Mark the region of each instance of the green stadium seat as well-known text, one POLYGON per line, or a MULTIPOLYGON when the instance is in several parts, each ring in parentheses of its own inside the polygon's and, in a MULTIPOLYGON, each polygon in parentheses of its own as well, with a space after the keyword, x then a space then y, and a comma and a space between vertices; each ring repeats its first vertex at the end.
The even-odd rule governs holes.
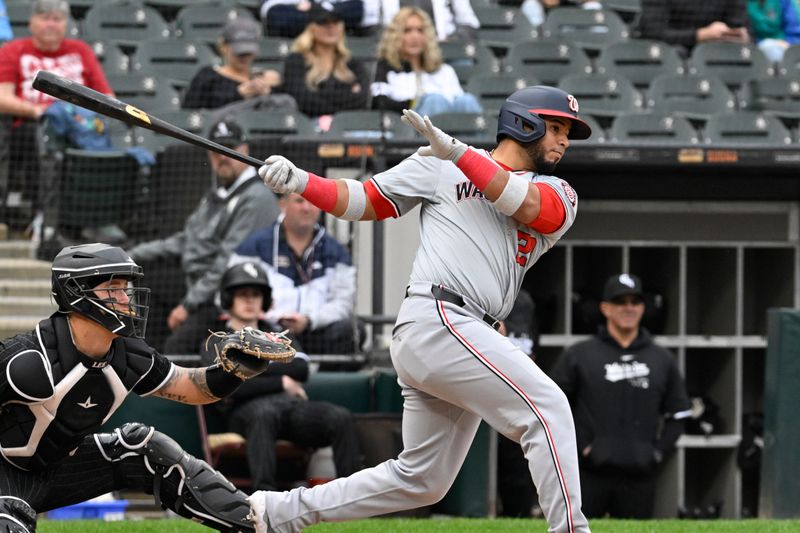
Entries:
POLYGON ((599 118, 607 118, 630 112, 643 110, 643 97, 630 81, 623 77, 595 74, 576 74, 564 76, 559 83, 558 87, 577 98, 580 106, 580 112, 589 114, 599 118))
POLYGON ((742 110, 757 111, 776 116, 786 123, 795 123, 800 120, 800 71, 792 77, 768 77, 748 80, 742 85, 739 95, 739 105, 742 110))
POLYGON ((538 78, 543 83, 549 85, 557 85, 561 78, 568 74, 587 74, 592 72, 590 59, 582 49, 575 45, 564 41, 545 40, 540 41, 529 41, 517 43, 510 49, 506 58, 506 71, 524 77, 532 76, 538 78))
POLYGON ((593 143, 602 143, 606 142, 607 138, 606 128, 595 118, 592 115, 584 113, 580 113, 580 117, 591 129, 592 133, 590 139, 580 140, 571 140, 570 144, 593 143))
POLYGON ((490 47, 498 57, 503 56, 514 43, 525 35, 538 36, 538 34, 527 19, 518 8, 498 5, 486 4, 482 5, 474 5, 473 9, 480 23, 478 31, 478 41, 490 47))
POLYGON ((699 134, 685 117, 658 112, 650 113, 634 113, 624 114, 616 117, 609 131, 608 142, 625 144, 686 145, 691 145, 699 143, 699 134))
POLYGON ((107 78, 118 99, 155 115, 160 111, 180 108, 180 98, 178 92, 165 81, 151 75, 133 74, 125 75, 108 75, 107 78))
POLYGON ((769 146, 773 147, 789 145, 792 141, 791 133, 781 122, 777 117, 772 116, 757 112, 741 111, 733 114, 729 113, 712 115, 707 119, 703 132, 703 139, 706 144, 717 144, 743 146, 769 146))
POLYGON ((528 86, 537 85, 541 83, 538 78, 531 76, 523 76, 510 73, 503 74, 488 74, 472 76, 464 89, 478 98, 484 110, 484 114, 497 114, 500 108, 509 95, 517 90, 522 89, 528 86))
POLYGON ((130 57, 121 50, 114 41, 96 41, 90 44, 94 52, 102 67, 105 74, 107 75, 128 74, 130 67, 130 57))
POLYGON ((172 40, 141 42, 132 58, 132 66, 131 70, 135 73, 155 76, 162 80, 168 80, 172 86, 180 88, 187 86, 196 73, 204 66, 218 64, 220 60, 205 43, 186 40, 170 39, 172 40))
POLYGON ((796 76, 800 75, 800 44, 796 44, 788 48, 784 54, 783 58, 778 65, 778 74, 781 76, 796 76))
POLYGON ((142 42, 165 39, 171 35, 168 25, 159 12, 149 6, 123 3, 99 3, 87 11, 83 24, 83 39, 90 41, 115 41, 126 51, 132 51, 142 42))
POLYGON ((722 80, 729 88, 735 90, 747 79, 764 77, 773 75, 773 69, 770 62, 763 53, 756 45, 727 42, 703 42, 694 47, 687 62, 688 70, 690 74, 705 76, 715 76, 722 80))
POLYGON ((333 116, 329 130, 322 136, 335 137, 347 137, 371 139, 388 138, 393 138, 403 134, 401 129, 406 127, 401 123, 399 114, 374 110, 351 110, 337 112, 333 116))
POLYGON ((247 18, 255 20, 252 14, 249 10, 230 5, 224 4, 210 4, 188 5, 180 10, 176 16, 175 25, 176 36, 183 39, 211 43, 215 43, 220 37, 223 29, 229 20, 236 18, 247 18))
POLYGON ((261 109, 259 110, 252 110, 237 116, 237 120, 245 130, 250 139, 256 139, 262 137, 282 137, 288 135, 314 135, 314 126, 310 119, 298 111, 282 109, 261 109))
POLYGON ((683 61, 679 55, 677 49, 668 44, 659 41, 634 39, 610 44, 601 50, 599 55, 595 60, 595 69, 597 73, 615 76, 623 76, 630 80, 638 89, 646 89, 655 77, 662 74, 681 75, 685 70, 683 61))
POLYGON ((198 110, 188 109, 179 109, 175 110, 167 110, 159 112, 157 117, 169 123, 196 134, 203 135, 208 126, 208 119, 209 113, 198 110))
POLYGON ((475 113, 450 112, 433 115, 430 120, 439 128, 450 135, 469 144, 470 140, 474 143, 487 144, 494 141, 497 129, 497 114, 488 115, 484 113, 475 113))
POLYGON ((641 14, 642 6, 642 0, 603 0, 602 5, 606 9, 616 12, 629 28, 635 28, 637 25, 641 14))
POLYGON ((647 108, 681 115, 693 120, 703 120, 713 114, 731 112, 735 111, 735 100, 733 94, 719 78, 712 76, 685 75, 681 76, 671 75, 660 75, 651 84, 646 95, 647 108))
POLYGON ((624 41, 629 38, 629 31, 627 26, 616 12, 605 9, 598 10, 575 7, 557 7, 548 11, 545 21, 542 26, 542 36, 547 39, 562 39, 573 43, 585 50, 596 52, 605 46, 615 42, 624 41))
POLYGON ((439 43, 443 60, 454 69, 463 87, 471 77, 478 74, 496 74, 500 72, 500 62, 486 45, 480 42, 474 43, 455 41, 439 43))
POLYGON ((290 54, 291 40, 278 37, 263 37, 259 44, 259 50, 253 62, 253 70, 263 71, 272 68, 282 73, 283 67, 286 57, 290 54), (280 66, 280 68, 275 68, 275 66, 280 66))

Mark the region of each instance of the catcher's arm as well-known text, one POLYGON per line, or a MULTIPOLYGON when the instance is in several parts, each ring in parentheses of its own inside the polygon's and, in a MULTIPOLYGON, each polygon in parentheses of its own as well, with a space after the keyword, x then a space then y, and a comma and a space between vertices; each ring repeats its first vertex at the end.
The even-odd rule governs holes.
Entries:
POLYGON ((217 358, 215 363, 205 368, 191 368, 177 367, 165 384, 154 395, 175 401, 191 404, 205 404, 214 402, 229 395, 245 381, 263 372, 271 361, 289 362, 295 355, 295 350, 291 346, 291 341, 282 334, 266 333, 254 328, 247 327, 231 333, 219 333, 211 334, 219 339, 215 347, 217 358))

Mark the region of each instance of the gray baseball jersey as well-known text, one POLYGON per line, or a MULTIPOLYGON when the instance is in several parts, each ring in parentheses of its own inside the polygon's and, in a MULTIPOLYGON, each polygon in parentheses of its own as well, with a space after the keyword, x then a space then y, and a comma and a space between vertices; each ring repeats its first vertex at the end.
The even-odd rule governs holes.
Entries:
POLYGON ((362 518, 436 503, 448 492, 463 462, 482 419, 522 447, 550 530, 554 533, 589 533, 589 526, 582 512, 575 431, 567 396, 514 344, 488 324, 487 315, 504 318, 511 309, 526 270, 573 224, 578 199, 567 183, 557 178, 520 172, 521 177, 553 187, 567 214, 560 228, 546 236, 498 212, 453 163, 415 155, 371 180, 377 194, 370 195, 377 214, 401 216, 421 202, 421 244, 414 262, 411 279, 394 328, 390 352, 404 399, 402 430, 404 449, 398 458, 312 488, 300 488, 285 492, 256 492, 250 497, 254 510, 268 520, 273 532, 294 533, 313 523, 362 518), (441 285, 452 292, 442 294, 441 285))

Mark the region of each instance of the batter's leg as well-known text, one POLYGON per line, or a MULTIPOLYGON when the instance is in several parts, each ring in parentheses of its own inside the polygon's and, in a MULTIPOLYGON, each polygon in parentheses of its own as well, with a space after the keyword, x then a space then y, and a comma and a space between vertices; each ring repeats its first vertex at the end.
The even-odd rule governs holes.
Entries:
POLYGON ((254 511, 268 517, 270 530, 279 533, 291 533, 301 531, 303 527, 322 521, 338 521, 362 518, 429 505, 442 499, 452 484, 465 458, 480 422, 478 417, 437 398, 409 387, 401 382, 404 397, 403 438, 405 448, 398 458, 309 489, 303 487, 287 492, 256 492, 250 498, 254 511))

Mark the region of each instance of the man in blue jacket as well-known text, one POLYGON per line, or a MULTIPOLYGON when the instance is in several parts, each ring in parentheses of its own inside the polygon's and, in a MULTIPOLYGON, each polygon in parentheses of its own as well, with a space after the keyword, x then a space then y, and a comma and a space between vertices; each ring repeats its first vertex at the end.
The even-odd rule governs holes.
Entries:
POLYGON ((557 361, 551 376, 567 395, 574 414, 579 455, 583 510, 587 517, 603 517, 606 513, 617 518, 652 518, 658 466, 672 449, 683 431, 684 419, 690 416, 690 405, 683 380, 673 355, 655 343, 649 332, 640 325, 645 308, 641 281, 638 277, 624 273, 610 277, 605 284, 600 309, 606 321, 594 337, 569 347, 557 361))

